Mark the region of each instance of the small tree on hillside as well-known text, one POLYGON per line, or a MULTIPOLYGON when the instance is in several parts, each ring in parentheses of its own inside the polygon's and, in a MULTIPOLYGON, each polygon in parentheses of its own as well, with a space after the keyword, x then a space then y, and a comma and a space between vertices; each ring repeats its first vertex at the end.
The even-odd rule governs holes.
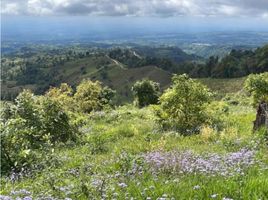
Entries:
POLYGON ((116 94, 116 91, 106 86, 104 87, 103 87, 99 98, 100 98, 101 103, 102 107, 106 105, 112 105, 113 103, 112 101, 116 94))
POLYGON ((94 81, 88 80, 83 80, 77 87, 76 92, 74 95, 74 99, 80 111, 84 112, 85 113, 89 113, 94 110, 100 110, 107 105, 111 105, 112 101, 112 99, 115 95, 115 91, 111 89, 108 87, 102 87, 101 83, 98 81, 92 82, 94 81))
POLYGON ((255 107, 260 103, 264 102, 268 103, 268 72, 260 74, 249 75, 246 81, 245 82, 245 88, 253 97, 253 104, 255 107))
POLYGON ((252 94, 253 98, 253 106, 258 108, 257 109, 256 119, 254 122, 254 126, 253 128, 255 131, 259 129, 264 126, 267 128, 266 130, 266 134, 267 134, 268 126, 268 72, 260 74, 256 75, 250 75, 247 79, 245 83, 245 89, 252 94))
POLYGON ((49 97, 49 98, 59 102, 66 110, 73 110, 75 109, 73 105, 74 105, 73 93, 73 89, 66 83, 62 83, 59 88, 55 87, 50 88, 46 93, 45 97, 46 96, 49 97))
POLYGON ((158 109, 156 113, 158 117, 160 123, 164 129, 174 129, 180 132, 185 135, 198 132, 200 128, 203 124, 207 122, 206 106, 210 101, 212 94, 207 87, 196 81, 190 78, 185 74, 181 75, 175 75, 172 80, 172 86, 164 92, 164 93, 160 98, 160 109, 158 109))
POLYGON ((54 144, 61 142, 65 142, 76 139, 78 131, 77 127, 72 125, 70 122, 68 114, 62 108, 58 101, 55 101, 47 97, 39 96, 34 95, 31 91, 25 90, 18 95, 18 96, 15 100, 14 104, 2 104, 6 107, 0 109, 0 115, 2 118, 0 121, 1 157, 1 166, 2 172, 9 172, 12 168, 16 170, 30 166, 32 163, 36 162, 39 157, 35 157, 43 151, 49 150, 47 148, 54 144))
POLYGON ((160 92, 160 87, 159 83, 154 82, 150 80, 144 79, 145 80, 138 81, 133 85, 132 90, 133 93, 135 98, 135 102, 136 102, 138 106, 143 107, 152 104, 157 104, 160 92))
POLYGON ((90 80, 84 80, 77 86, 77 90, 74 96, 75 101, 77 102, 77 106, 79 107, 80 111, 87 113, 90 113, 91 111, 100 109, 101 105, 99 98, 101 94, 102 89, 101 85, 99 81, 94 82, 90 80))

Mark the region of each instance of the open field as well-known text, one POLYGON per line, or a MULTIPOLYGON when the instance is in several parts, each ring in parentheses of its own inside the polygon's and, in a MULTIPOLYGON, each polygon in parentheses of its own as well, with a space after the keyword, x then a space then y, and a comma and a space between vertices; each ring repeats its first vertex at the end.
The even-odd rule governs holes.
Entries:
POLYGON ((1 194, 6 196, 39 199, 159 199, 257 199, 268 199, 268 156, 268 150, 261 132, 252 134, 252 122, 255 116, 255 112, 250 106, 240 105, 228 105, 229 111, 224 114, 225 129, 217 131, 205 126, 200 135, 196 135, 185 137, 179 135, 175 132, 163 132, 159 131, 154 121, 152 107, 141 109, 129 105, 116 108, 115 110, 96 112, 84 117, 86 122, 80 129, 82 134, 78 144, 71 143, 53 148, 52 152, 47 152, 47 157, 39 164, 42 168, 19 174, 14 173, 9 177, 1 177, 1 194))

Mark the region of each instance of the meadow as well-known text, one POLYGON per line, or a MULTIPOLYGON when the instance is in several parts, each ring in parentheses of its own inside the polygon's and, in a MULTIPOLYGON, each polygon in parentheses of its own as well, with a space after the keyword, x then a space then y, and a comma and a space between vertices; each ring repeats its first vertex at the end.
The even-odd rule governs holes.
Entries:
POLYGON ((188 136, 182 136, 179 132, 170 130, 166 131, 161 130, 155 119, 154 106, 139 108, 131 104, 110 108, 81 115, 75 119, 83 121, 79 128, 79 139, 74 142, 60 143, 50 148, 34 166, 29 170, 25 167, 19 172, 14 171, 1 177, 1 192, 0 199, 22 199, 26 200, 35 199, 145 199, 167 199, 192 199, 245 200, 264 200, 268 198, 268 150, 264 129, 253 133, 252 128, 256 113, 256 110, 252 107, 250 98, 241 90, 237 92, 226 93, 225 97, 220 100, 214 100, 212 110, 220 118, 222 125, 221 129, 207 126, 203 126, 199 134, 195 134, 188 136))

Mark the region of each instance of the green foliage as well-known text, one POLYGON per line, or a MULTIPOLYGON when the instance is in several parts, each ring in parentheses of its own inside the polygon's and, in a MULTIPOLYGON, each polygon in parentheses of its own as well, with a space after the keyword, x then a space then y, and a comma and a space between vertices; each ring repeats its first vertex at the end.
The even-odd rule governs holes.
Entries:
POLYGON ((96 154, 103 153, 107 152, 106 140, 107 140, 105 136, 106 135, 104 135, 100 133, 96 133, 98 134, 94 134, 90 137, 89 142, 89 146, 91 154, 96 154))
POLYGON ((77 87, 76 92, 74 95, 74 99, 79 108, 79 110, 85 113, 89 113, 94 110, 96 110, 94 111, 100 110, 105 106, 111 104, 112 98, 114 97, 115 91, 114 91, 107 87, 102 88, 101 83, 98 81, 94 82, 90 80, 83 80, 77 87))
MULTIPOLYGON (((33 160, 35 160, 35 156, 34 151, 30 148, 34 145, 31 142, 35 136, 36 130, 32 128, 27 126, 27 121, 21 118, 13 118, 8 120, 5 124, 1 124, 1 135, 0 133, 1 139, 1 173, 3 174, 9 172, 13 169, 20 169, 32 163, 33 160)), ((35 145, 36 143, 38 141, 35 141, 35 145)))
POLYGON ((94 110, 99 110, 101 106, 99 99, 99 97, 101 93, 101 86, 100 82, 96 81, 97 82, 93 82, 89 80, 84 80, 77 86, 77 90, 74 96, 74 98, 79 108, 82 112, 89 113, 94 110))
POLYGON ((252 94, 253 98, 253 102, 254 106, 257 106, 259 103, 264 102, 268 103, 268 72, 265 73, 253 75, 250 75, 247 79, 245 83, 245 89, 252 94))
POLYGON ((69 121, 69 117, 65 111, 64 113, 64 111, 59 103, 48 98, 44 97, 45 98, 41 98, 40 106, 41 112, 39 112, 39 116, 42 124, 42 130, 45 134, 49 134, 51 143, 62 142, 66 142, 71 139, 71 140, 75 140, 75 131, 78 131, 75 129, 76 128, 71 126, 69 121))
POLYGON ((103 87, 99 97, 100 99, 101 105, 105 106, 106 105, 113 105, 113 99, 115 96, 116 95, 116 91, 106 86, 104 87, 103 87))
MULTIPOLYGON (((110 109, 104 109, 105 105, 110 105, 114 92, 108 88, 101 87, 93 101, 97 101, 98 107, 88 111, 81 110, 79 104, 91 105, 90 97, 92 93, 87 93, 88 89, 80 91, 80 96, 76 99, 75 93, 68 84, 63 84, 58 88, 53 88, 44 96, 37 96, 28 91, 21 93, 13 104, 5 102, 1 103, 1 182, 1 193, 0 198, 11 199, 154 199, 267 199, 268 195, 267 142, 267 129, 261 129, 252 134, 252 122, 255 117, 255 109, 249 106, 248 99, 241 90, 241 86, 244 79, 208 79, 203 81, 212 89, 218 91, 222 97, 229 93, 223 100, 210 102, 211 93, 203 85, 183 75, 173 77, 173 84, 160 98, 160 105, 147 106, 141 109, 132 105, 125 105, 110 109), (242 157, 243 163, 234 166, 234 173, 229 176, 224 175, 226 171, 216 167, 218 163, 232 166, 232 162, 242 157), (156 168, 146 162, 146 157, 152 153, 157 164, 156 168), (194 160, 192 167, 183 169, 171 163, 179 163, 184 164, 194 160), (79 143, 71 146, 69 142, 77 139, 77 126, 83 134, 79 135, 79 143), (177 132, 169 129, 175 129, 184 134, 188 134, 200 131, 199 135, 184 137, 177 132), (205 171, 201 172, 194 170, 195 166, 200 164, 206 166, 205 171), (159 124, 164 128, 169 130, 163 132, 156 129, 159 124), (231 154, 232 161, 219 159, 231 154), (218 170, 224 174, 210 173, 211 169, 218 170), (21 169, 31 170, 27 174, 21 173, 21 169), (247 168, 243 168, 244 162, 249 164, 247 168), (167 153, 167 157, 161 156, 162 152, 167 153), (242 155, 253 155, 246 159, 242 155), (7 175, 13 169, 12 177, 7 175), (156 117, 152 107, 158 112, 156 117), (180 157, 173 157, 177 152, 180 157), (158 165, 162 162, 163 166, 158 165)), ((209 68, 199 65, 200 69, 186 65, 181 71, 191 72, 192 70, 205 76, 216 74, 220 76, 238 76, 244 70, 267 70, 267 46, 265 51, 258 49, 254 52, 248 52, 232 51, 229 58, 220 61, 216 58, 210 58, 206 64, 209 68), (253 54, 257 54, 262 63, 255 63, 253 54), (247 64, 244 54, 252 58, 247 64), (213 69, 213 65, 217 65, 217 70, 213 69)), ((124 69, 108 64, 110 69, 116 69, 121 71, 109 72, 109 79, 113 78, 109 85, 125 87, 125 91, 129 90, 129 85, 121 84, 140 79, 140 74, 144 75, 153 74, 155 69, 159 70, 154 80, 167 80, 169 76, 161 76, 164 72, 155 67, 149 66, 146 72, 141 69, 124 69), (126 82, 118 81, 124 74, 126 82)), ((255 91, 261 90, 255 99, 264 99, 262 94, 266 92, 267 75, 263 78, 252 81, 254 87, 249 87, 253 96, 255 91)), ((82 74, 69 70, 76 66, 85 66, 86 78, 91 72, 91 68, 84 65, 85 59, 83 64, 71 63, 63 78, 69 77, 68 81, 77 80, 72 74, 82 74)), ((158 60, 149 56, 144 59, 160 65, 162 69, 171 70, 169 60, 164 59, 158 60)), ((135 65, 134 59, 141 60, 137 58, 143 54, 136 49, 137 55, 130 51, 129 60, 123 56, 129 52, 124 52, 119 58, 135 65)), ((86 56, 80 53, 70 52, 68 59, 72 60, 75 54, 79 60, 86 56)), ((157 55, 169 55, 168 49, 162 48, 157 55)), ((54 70, 61 61, 61 57, 53 60, 54 70)), ((169 85, 168 81, 161 81, 161 85, 169 85)), ((173 56, 180 56, 175 51, 173 56)), ((14 65, 18 65, 16 61, 12 61, 14 65)), ((64 73, 59 69, 56 73, 64 73)), ((43 65, 48 61, 44 58, 43 65)), ((100 70, 103 64, 97 66, 100 70)), ((86 83, 82 88, 87 88, 86 83)))
POLYGON ((207 88, 207 87, 183 74, 184 75, 175 75, 172 80, 173 83, 171 87, 165 91, 163 95, 160 98, 160 109, 158 109, 156 113, 159 122, 164 129, 174 129, 180 131, 182 134, 187 135, 194 133, 199 132, 200 127, 205 123, 207 123, 208 115, 207 117, 206 106, 210 102, 212 94, 207 88))
POLYGON ((135 134, 135 129, 134 127, 129 125, 129 124, 124 123, 122 124, 116 128, 115 129, 114 131, 120 136, 123 137, 129 137, 129 138, 134 136, 135 134))
POLYGON ((34 95, 29 91, 25 90, 16 98, 15 103, 12 107, 8 104, 1 110, 1 116, 4 117, 1 122, 1 155, 1 166, 4 172, 10 171, 13 168, 18 169, 31 164, 35 157, 37 149, 43 149, 59 142, 67 142, 68 140, 72 140, 76 139, 77 129, 70 124, 68 115, 63 110, 59 103, 46 97, 39 97, 34 95))
MULTIPOLYGON (((10 180, 6 175, 1 177, 1 195, 10 196, 10 198, 26 198, 23 192, 30 191, 27 195, 34 199, 40 198, 45 199, 52 198, 63 199, 67 198, 76 199, 125 199, 129 198, 146 199, 168 198, 183 199, 213 199, 216 195, 216 199, 266 199, 268 186, 267 181, 268 170, 266 169, 267 161, 267 144, 264 140, 264 133, 258 131, 252 135, 252 122, 255 116, 255 110, 247 105, 228 105, 224 102, 215 101, 209 105, 214 115, 222 116, 221 112, 228 113, 228 116, 222 119, 229 125, 220 132, 208 126, 203 126, 200 135, 192 135, 188 137, 183 137, 174 132, 168 131, 163 133, 158 132, 155 126, 153 112, 150 106, 140 109, 131 105, 122 106, 112 110, 93 112, 88 115, 80 113, 78 114, 90 118, 82 128, 84 128, 83 141, 78 145, 70 146, 65 144, 60 146, 55 146, 45 149, 47 155, 54 148, 53 163, 45 165, 43 169, 38 168, 31 176, 22 177, 17 181, 10 180), (248 159, 241 159, 250 164, 246 169, 239 165, 234 167, 234 174, 229 176, 211 173, 208 169, 201 173, 197 171, 187 172, 180 169, 180 165, 172 168, 172 163, 189 162, 193 159, 199 164, 207 166, 214 166, 214 163, 223 163, 217 158, 232 155, 233 160, 240 159, 244 150, 255 155, 254 160, 248 159), (162 170, 158 170, 147 163, 144 156, 153 152, 169 152, 166 158, 155 154, 154 158, 156 162, 163 163, 162 159, 171 161, 165 162, 162 170), (133 129, 134 135, 130 137, 119 134, 125 129, 133 129), (183 160, 172 156, 177 154, 182 156, 183 160), (187 157, 193 153, 194 157, 187 157), (210 162, 210 158, 215 158, 210 162)), ((38 151, 25 152, 33 155, 31 162, 41 161, 45 159, 39 148, 38 151)), ((226 166, 233 164, 227 160, 226 166)))
POLYGON ((59 88, 55 87, 51 88, 46 92, 45 96, 49 97, 49 98, 54 100, 55 101, 59 102, 66 110, 73 110, 75 109, 73 105, 74 105, 73 93, 74 93, 72 88, 66 83, 62 83, 59 88))
POLYGON ((268 45, 260 48, 254 51, 248 50, 237 50, 233 49, 229 54, 225 56, 220 60, 216 57, 211 56, 205 64, 199 64, 191 63, 191 66, 188 67, 188 73, 193 77, 204 77, 225 78, 229 78, 240 77, 245 76, 252 73, 260 73, 268 71, 268 45))
POLYGON ((226 126, 226 118, 228 118, 230 108, 228 104, 226 102, 222 101, 212 101, 211 103, 206 106, 206 111, 208 118, 207 117, 207 122, 211 128, 212 127, 215 130, 219 131, 223 130, 226 126))
POLYGON ((133 85, 132 90, 134 94, 135 100, 136 101, 138 106, 142 107, 147 106, 151 104, 156 104, 158 103, 158 99, 160 92, 160 84, 147 79, 143 79, 145 80, 138 81, 133 85))

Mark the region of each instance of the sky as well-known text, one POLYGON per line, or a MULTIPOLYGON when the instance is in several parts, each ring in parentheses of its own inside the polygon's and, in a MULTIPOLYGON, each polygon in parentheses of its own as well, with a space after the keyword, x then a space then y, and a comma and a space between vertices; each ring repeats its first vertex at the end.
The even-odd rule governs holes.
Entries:
POLYGON ((69 16, 72 15, 83 15, 106 16, 137 16, 141 17, 148 16, 164 17, 179 16, 199 16, 238 17, 259 17, 264 19, 268 18, 268 0, 2 0, 2 14, 13 15, 47 16, 50 15, 54 16, 65 15, 69 16))
POLYGON ((268 0, 1 0, 2 35, 26 35, 46 33, 67 34, 86 34, 90 32, 106 34, 119 34, 118 29, 123 30, 120 32, 139 33, 157 33, 184 32, 191 31, 195 32, 202 31, 264 31, 268 32, 268 0))

